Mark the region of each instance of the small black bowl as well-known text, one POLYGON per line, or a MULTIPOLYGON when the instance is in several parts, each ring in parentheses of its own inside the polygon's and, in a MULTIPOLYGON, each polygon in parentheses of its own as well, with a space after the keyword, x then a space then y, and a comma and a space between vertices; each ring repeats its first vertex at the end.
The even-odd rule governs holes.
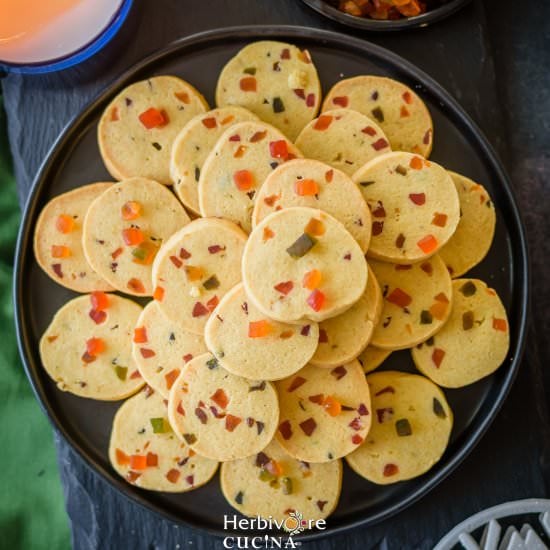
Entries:
POLYGON ((366 17, 360 17, 347 14, 339 10, 326 0, 301 0, 306 4, 322 15, 344 25, 369 31, 380 31, 385 32, 424 27, 451 15, 471 1, 469 0, 450 0, 446 2, 430 2, 437 5, 420 15, 396 20, 377 20, 366 17))

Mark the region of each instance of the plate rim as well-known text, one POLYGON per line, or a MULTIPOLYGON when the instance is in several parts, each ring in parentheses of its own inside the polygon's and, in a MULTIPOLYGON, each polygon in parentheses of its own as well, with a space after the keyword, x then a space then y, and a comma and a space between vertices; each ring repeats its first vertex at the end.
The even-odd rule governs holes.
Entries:
POLYGON ((15 274, 12 293, 18 350, 24 369, 37 401, 54 429, 63 436, 72 449, 82 460, 88 469, 97 474, 123 497, 143 507, 158 517, 215 537, 230 536, 232 532, 213 528, 179 516, 155 504, 145 491, 129 492, 127 482, 98 463, 82 449, 77 437, 68 431, 49 401, 43 384, 35 373, 38 369, 29 351, 31 347, 24 321, 26 316, 23 310, 23 266, 33 234, 31 220, 35 215, 39 191, 46 185, 48 172, 62 159, 60 152, 70 141, 72 132, 102 103, 115 94, 152 63, 169 56, 181 49, 198 47, 202 44, 227 38, 255 40, 284 38, 318 40, 321 47, 333 42, 347 49, 360 50, 378 58, 382 58, 425 86, 431 94, 448 106, 462 121, 479 142, 484 157, 488 159, 498 178, 500 191, 505 194, 508 209, 513 213, 506 225, 513 228, 518 242, 513 248, 517 252, 519 269, 513 280, 513 296, 520 295, 520 302, 515 306, 518 321, 517 345, 506 374, 488 411, 457 451, 449 457, 443 466, 403 499, 374 514, 347 522, 323 531, 310 532, 295 538, 305 542, 345 533, 353 529, 376 524, 395 515, 419 500, 453 472, 473 450, 495 419, 513 384, 525 349, 528 324, 530 273, 525 227, 519 209, 515 191, 499 157, 481 130, 449 92, 420 68, 391 51, 365 40, 334 31, 291 25, 241 25, 214 29, 197 33, 178 39, 146 56, 112 80, 68 122, 48 151, 35 176, 25 204, 18 235, 14 260, 15 274))

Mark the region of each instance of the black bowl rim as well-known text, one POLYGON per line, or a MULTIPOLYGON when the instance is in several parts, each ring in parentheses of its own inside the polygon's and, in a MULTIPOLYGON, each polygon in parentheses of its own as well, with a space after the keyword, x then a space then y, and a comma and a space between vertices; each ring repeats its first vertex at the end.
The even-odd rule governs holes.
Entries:
POLYGON ((320 14, 339 23, 347 26, 369 31, 380 32, 394 32, 402 30, 425 27, 430 24, 445 18, 451 15, 469 3, 472 0, 454 0, 414 17, 408 17, 397 20, 376 20, 364 17, 359 17, 347 14, 328 4, 326 0, 301 0, 307 5, 320 14))
POLYGON ((397 514, 429 492, 452 472, 468 456, 492 423, 510 390, 517 373, 525 347, 529 307, 529 263, 525 229, 511 183, 498 156, 479 128, 450 94, 427 74, 396 54, 372 43, 337 32, 290 25, 246 25, 215 29, 198 33, 175 41, 144 58, 119 76, 70 120, 50 149, 35 177, 24 210, 16 245, 13 299, 18 348, 23 365, 35 396, 53 428, 61 434, 90 470, 99 475, 122 496, 152 512, 157 516, 217 537, 228 536, 232 533, 202 525, 198 526, 150 502, 146 492, 129 492, 129 484, 90 457, 60 420, 47 398, 44 386, 35 373, 37 369, 32 360, 29 340, 24 321, 26 315, 22 308, 24 290, 22 265, 32 238, 31 220, 37 208, 37 196, 47 180, 46 176, 59 160, 60 151, 71 141, 72 134, 97 106, 133 80, 135 75, 153 63, 182 49, 199 47, 204 43, 229 39, 275 39, 285 37, 299 40, 305 38, 319 40, 320 44, 332 43, 347 48, 353 47, 388 61, 426 86, 434 96, 447 105, 477 139, 485 156, 491 161, 512 215, 507 224, 515 230, 520 279, 514 294, 520 296, 520 303, 516 306, 517 314, 514 320, 518 326, 516 347, 505 377, 495 399, 486 415, 466 438, 462 446, 452 455, 448 457, 446 463, 420 486, 400 501, 377 513, 327 530, 307 533, 296 538, 303 541, 309 541, 347 532, 361 526, 372 525, 397 514))

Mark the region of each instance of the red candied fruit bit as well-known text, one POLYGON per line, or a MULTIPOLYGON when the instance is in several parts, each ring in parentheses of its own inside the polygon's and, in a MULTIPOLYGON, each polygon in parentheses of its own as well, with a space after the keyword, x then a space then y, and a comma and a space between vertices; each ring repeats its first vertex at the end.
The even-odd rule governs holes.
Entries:
POLYGON ((182 247, 179 252, 179 257, 183 259, 188 259, 191 257, 191 253, 189 253, 186 249, 182 247))
POLYGON ((138 379, 142 378, 141 375, 141 374, 138 370, 134 370, 136 371, 133 371, 129 378, 132 379, 138 379))
POLYGON ((242 91, 249 92, 256 92, 257 90, 257 83, 256 78, 252 76, 247 76, 249 77, 245 77, 241 78, 240 83, 240 88, 242 91))
POLYGON ((326 299, 325 295, 319 290, 315 288, 307 298, 307 303, 313 310, 317 312, 322 309, 326 299))
POLYGON ((154 467, 158 466, 158 455, 154 453, 150 452, 148 452, 146 456, 146 461, 147 467, 154 467))
POLYGON ((387 464, 384 466, 383 473, 384 477, 390 477, 397 474, 399 471, 399 469, 397 465, 393 464, 389 463, 391 464, 387 464))
POLYGON ((329 127, 332 122, 333 118, 331 115, 322 115, 318 117, 313 126, 313 129, 320 131, 324 131, 325 130, 329 127))
POLYGON ((176 410, 180 415, 185 416, 185 410, 183 408, 181 400, 179 402, 176 410))
POLYGON ((372 224, 372 236, 377 236, 381 234, 383 230, 384 225, 384 221, 374 221, 372 224))
POLYGON ((142 474, 137 472, 131 471, 130 470, 127 474, 125 479, 129 482, 131 483, 135 483, 135 482, 141 475, 142 474))
POLYGON ((262 236, 263 242, 265 242, 269 240, 275 236, 275 233, 268 227, 264 227, 263 232, 263 238, 262 236))
POLYGON ((236 134, 233 135, 229 137, 229 141, 233 142, 237 142, 241 141, 241 139, 240 135, 236 134))
POLYGON ((192 486, 194 483, 194 475, 189 475, 185 477, 185 481, 190 485, 192 486))
POLYGON ((332 168, 325 173, 325 179, 327 183, 328 183, 332 182, 334 173, 334 171, 332 168))
POLYGON ((91 293, 90 298, 92 308, 97 311, 103 311, 109 308, 109 297, 106 293, 99 291, 95 291, 91 293))
POLYGON ((200 317, 208 314, 209 312, 208 308, 207 308, 200 302, 196 302, 193 308, 192 312, 192 316, 195 317, 200 317))
POLYGON ((392 407, 384 407, 386 408, 382 408, 376 409, 376 413, 378 422, 381 423, 387 422, 393 418, 394 410, 392 407))
POLYGON ((445 214, 435 212, 431 224, 440 227, 445 227, 447 222, 448 216, 445 214))
POLYGON ((217 127, 217 122, 215 118, 213 117, 208 117, 201 120, 202 124, 208 129, 212 129, 217 127))
POLYGON ((319 334, 318 343, 328 343, 329 341, 328 336, 325 330, 323 329, 319 329, 319 334))
POLYGON ((413 99, 411 94, 409 91, 405 91, 402 95, 402 97, 405 103, 410 104, 412 103, 412 99, 413 99))
POLYGON ((236 428, 242 421, 242 419, 233 415, 229 414, 225 417, 225 429, 230 432, 233 432, 236 428))
POLYGON ((492 322, 493 329, 499 331, 506 332, 508 327, 507 322, 505 319, 495 318, 493 318, 493 324, 492 322))
POLYGON ((167 480, 174 484, 179 480, 181 473, 179 470, 175 469, 171 469, 167 472, 166 476, 167 480))
POLYGON ((97 324, 101 324, 102 323, 106 320, 107 316, 106 312, 104 311, 99 311, 95 309, 91 309, 89 313, 89 317, 97 324))
POLYGON ((284 282, 281 282, 274 286, 274 289, 280 293, 286 296, 287 295, 293 290, 294 285, 292 281, 288 281, 284 282))
POLYGON ((153 296, 154 300, 158 301, 162 301, 164 297, 164 290, 162 287, 158 286, 157 286, 154 291, 153 296))
POLYGON ((134 329, 134 335, 133 342, 136 343, 145 343, 148 341, 147 338, 147 334, 146 327, 138 327, 134 329))
POLYGON ((63 274, 61 264, 57 263, 58 264, 52 264, 51 266, 54 272, 59 278, 63 278, 63 274))
POLYGON ((426 199, 425 194, 426 193, 413 193, 409 194, 409 199, 415 204, 420 206, 421 205, 425 204, 426 199))
POLYGON ((140 348, 140 352, 142 357, 145 359, 147 359, 155 356, 156 354, 152 349, 144 348, 140 348))
POLYGON ((408 306, 412 301, 412 297, 398 287, 397 286, 386 298, 387 301, 396 305, 399 307, 404 308, 408 306))
POLYGON ((119 257, 121 253, 122 255, 123 249, 124 248, 118 247, 111 255, 112 259, 115 260, 119 257))
POLYGON ((405 106, 401 106, 400 113, 400 117, 402 118, 410 116, 410 112, 408 110, 405 106))
POLYGON ((183 263, 180 259, 175 256, 170 256, 169 258, 172 263, 175 267, 179 269, 182 265, 183 263))
POLYGON ((381 218, 386 217, 386 212, 384 208, 382 201, 378 201, 377 205, 372 212, 373 217, 381 218))
POLYGON ((250 171, 246 170, 238 170, 233 175, 233 180, 237 188, 241 191, 247 191, 251 189, 255 184, 255 180, 253 175, 250 171))
POLYGON ((317 424, 313 418, 308 418, 299 424, 300 427, 306 436, 310 437, 316 428, 317 424))
POLYGON ((363 427, 360 417, 356 417, 347 425, 355 431, 358 431, 362 429, 363 427))
POLYGON ((267 131, 258 131, 254 133, 249 140, 251 143, 255 143, 260 141, 264 139, 266 137, 267 133, 267 131))
POLYGON ((164 376, 166 384, 167 389, 170 390, 178 377, 180 373, 179 369, 173 369, 173 370, 169 372, 164 376))
POLYGON ((304 91, 304 89, 295 89, 293 90, 297 97, 304 100, 306 99, 304 91))
POLYGON ((130 456, 126 454, 121 450, 117 448, 115 451, 117 465, 129 465, 130 463, 130 456))
POLYGON ((56 227, 58 231, 64 234, 67 234, 74 230, 75 222, 74 220, 70 215, 62 214, 57 217, 56 223, 56 227))
POLYGON ((288 388, 287 387, 287 392, 292 392, 294 391, 301 386, 306 382, 306 379, 300 376, 296 376, 291 382, 288 388))
POLYGON ((446 354, 445 351, 439 348, 435 348, 432 354, 432 360, 437 369, 438 368, 439 368, 446 354))
POLYGON ((286 159, 289 154, 287 140, 278 140, 277 141, 273 141, 269 143, 269 148, 271 157, 275 158, 286 159))
POLYGON ((375 396, 379 396, 385 393, 388 393, 395 394, 395 389, 391 386, 387 386, 375 393, 375 396))
POLYGON ((216 294, 214 297, 207 301, 206 306, 209 312, 211 312, 215 309, 219 302, 219 299, 216 294))
POLYGON ((375 129, 371 126, 367 126, 361 130, 362 132, 372 137, 376 135, 377 133, 375 129))
POLYGON ((226 250, 226 246, 222 246, 215 244, 217 245, 214 245, 208 246, 208 250, 210 254, 215 254, 226 250))
POLYGON ((321 405, 324 403, 325 399, 324 394, 315 394, 317 395, 310 396, 308 397, 309 401, 310 401, 319 405, 321 405))
POLYGON ((159 110, 155 108, 151 107, 139 115, 139 119, 142 124, 148 129, 165 126, 169 122, 167 114, 164 110, 159 110))
POLYGON ((183 361, 186 363, 193 359, 193 355, 191 354, 187 354, 183 356, 183 361))
POLYGON ((316 97, 314 93, 311 93, 307 95, 306 102, 306 106, 309 107, 313 107, 315 104, 315 99, 316 97))
POLYGON ((283 439, 287 440, 291 438, 293 433, 291 427, 290 421, 286 420, 281 423, 280 424, 278 428, 280 433, 283 438, 283 439))
POLYGON ((424 135, 423 140, 423 144, 428 145, 430 142, 432 130, 430 129, 428 129, 424 135))
POLYGON ((335 380, 339 380, 345 376, 346 376, 347 372, 346 368, 343 366, 339 366, 331 370, 331 375, 332 375, 337 379, 335 380))
POLYGON ((358 434, 354 434, 351 439, 353 444, 358 445, 359 445, 363 442, 363 438, 358 434))
POLYGON ((379 139, 373 143, 371 145, 374 150, 378 151, 385 148, 389 146, 389 143, 383 138, 379 139))
POLYGON ((339 106, 343 108, 347 107, 349 103, 349 98, 346 96, 338 96, 333 98, 332 103, 339 106))
POLYGON ((436 250, 438 243, 437 239, 433 235, 429 234, 421 239, 417 243, 418 247, 426 254, 428 254, 436 250))
POLYGON ((134 292, 142 294, 146 292, 145 288, 143 284, 139 279, 135 278, 131 278, 127 283, 127 287, 134 292))
POLYGON ((369 415, 369 412, 365 404, 361 403, 358 408, 357 410, 360 416, 364 416, 369 415))
POLYGON ((281 53, 281 59, 290 59, 290 51, 288 48, 284 48, 281 53))
POLYGON ((274 205, 281 197, 280 195, 275 195, 275 194, 264 198, 264 203, 268 206, 273 207, 274 205))
POLYGON ((224 409, 226 408, 229 402, 229 397, 228 399, 227 395, 223 389, 219 388, 215 391, 215 393, 209 398, 215 403, 219 406, 224 409))

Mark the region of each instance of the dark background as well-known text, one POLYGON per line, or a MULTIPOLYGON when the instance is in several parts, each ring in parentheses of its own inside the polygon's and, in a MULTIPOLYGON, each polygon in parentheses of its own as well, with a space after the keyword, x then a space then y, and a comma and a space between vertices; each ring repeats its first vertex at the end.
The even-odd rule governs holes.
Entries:
MULTIPOLYGON (((547 283, 550 272, 546 260, 550 254, 549 190, 550 166, 550 1, 476 0, 452 17, 427 28, 390 34, 378 34, 355 31, 330 22, 296 0, 136 0, 128 21, 120 34, 99 54, 78 67, 55 74, 39 76, 8 75, 2 83, 20 199, 22 205, 38 168, 61 129, 95 95, 135 62, 173 40, 203 30, 241 24, 294 24, 335 30, 361 37, 398 53, 432 76, 453 95, 481 128, 496 149, 510 174, 528 231, 532 268, 532 305, 531 324, 526 353, 517 380, 498 417, 479 445, 456 471, 427 496, 397 516, 378 525, 305 545, 309 549, 432 548, 444 533, 466 517, 486 507, 509 500, 549 496, 550 466, 550 425, 547 407, 550 373, 544 370, 550 359, 548 340, 550 295, 547 283)), ((73 546, 78 549, 107 548, 163 549, 168 548, 221 548, 221 541, 169 523, 127 501, 90 470, 60 438, 56 436, 62 480, 73 533, 73 546)))

